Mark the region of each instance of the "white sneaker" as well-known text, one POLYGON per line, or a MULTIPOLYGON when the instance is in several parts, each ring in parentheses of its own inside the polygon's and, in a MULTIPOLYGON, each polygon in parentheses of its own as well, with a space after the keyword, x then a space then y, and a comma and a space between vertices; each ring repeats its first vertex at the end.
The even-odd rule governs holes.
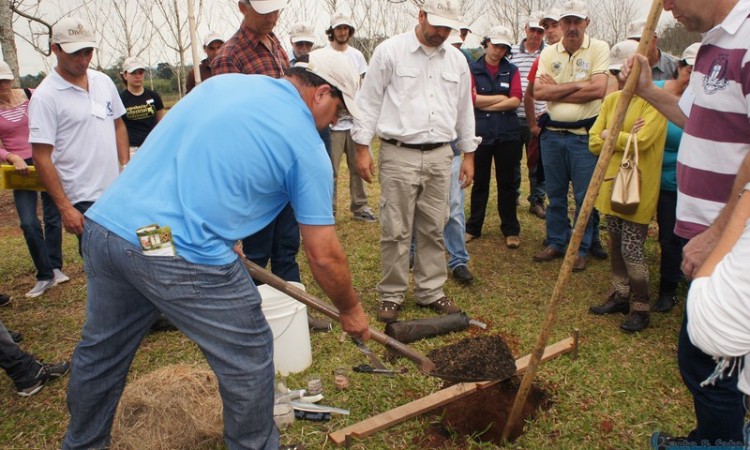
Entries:
POLYGON ((25 297, 30 298, 34 298, 38 297, 42 295, 49 289, 56 285, 55 279, 50 279, 52 280, 47 280, 37 281, 36 285, 30 291, 25 294, 25 297))
POLYGON ((71 279, 66 275, 59 269, 54 269, 53 271, 55 284, 59 284, 67 282, 71 279))

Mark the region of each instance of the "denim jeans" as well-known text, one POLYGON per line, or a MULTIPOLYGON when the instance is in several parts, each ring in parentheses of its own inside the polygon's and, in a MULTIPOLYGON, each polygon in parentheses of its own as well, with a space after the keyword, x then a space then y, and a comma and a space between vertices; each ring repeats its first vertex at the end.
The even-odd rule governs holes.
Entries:
MULTIPOLYGON (((528 169, 529 190, 530 194, 527 198, 530 204, 544 203, 546 195, 545 184, 544 180, 538 178, 539 168, 540 163, 528 169)), ((521 138, 528 158, 528 150, 532 135, 526 118, 519 117, 519 121, 521 125, 521 138)), ((518 175, 520 181, 520 165, 519 165, 518 175)))
POLYGON ((272 273, 287 281, 301 282, 299 268, 296 258, 300 245, 300 231, 291 204, 287 204, 275 219, 263 229, 253 235, 243 239, 243 250, 247 258, 265 269, 270 259, 272 273))
POLYGON ((13 340, 3 323, 0 320, 0 366, 14 382, 18 388, 22 389, 32 385, 39 370, 39 363, 35 360, 33 356, 23 351, 13 340))
POLYGON ((109 445, 112 422, 132 360, 141 341, 159 312, 165 316, 200 348, 218 379, 223 403, 224 435, 228 449, 278 449, 278 434, 273 422, 274 383, 273 336, 261 309, 261 298, 250 277, 239 260, 223 266, 194 265, 177 256, 146 256, 135 246, 91 220, 87 220, 83 234, 84 266, 87 278, 86 320, 80 341, 73 355, 67 401, 71 419, 63 444, 64 449, 104 448, 109 445))
POLYGON ((461 187, 459 178, 462 161, 460 154, 456 154, 454 149, 454 156, 451 165, 451 174, 449 200, 449 205, 450 209, 448 221, 445 226, 444 231, 444 236, 445 248, 449 255, 448 268, 452 270, 460 265, 468 265, 469 257, 466 247, 464 235, 465 233, 465 204, 464 191, 461 187))
POLYGON ((14 190, 13 194, 15 206, 20 220, 20 224, 28 250, 37 272, 36 276, 37 280, 51 280, 54 276, 53 270, 62 268, 63 263, 62 256, 62 227, 60 214, 51 197, 45 192, 41 192, 44 227, 43 229, 37 214, 37 209, 39 193, 35 191, 23 190, 14 190))
POLYGON ((659 242, 661 251, 660 268, 660 278, 659 295, 673 295, 675 294, 680 281, 684 278, 681 270, 682 250, 685 244, 684 239, 679 237, 674 234, 674 229, 676 221, 676 213, 677 191, 660 190, 657 206, 657 220, 659 227, 659 242))
MULTIPOLYGON (((588 135, 577 135, 569 133, 545 130, 542 134, 540 143, 549 202, 546 213, 547 238, 549 246, 559 251, 564 251, 571 236, 571 228, 568 216, 568 197, 569 185, 572 181, 576 208, 575 218, 577 218, 597 162, 597 157, 588 150, 588 135)), ((594 231, 594 221, 590 219, 586 227, 582 242, 578 251, 578 255, 585 256, 591 244, 594 231)))
MULTIPOLYGON (((74 208, 82 214, 85 215, 86 211, 95 203, 92 201, 82 201, 84 202, 79 202, 73 205, 74 208)), ((79 255, 83 257, 82 246, 82 238, 81 234, 76 236, 78 243, 78 249, 79 255)))

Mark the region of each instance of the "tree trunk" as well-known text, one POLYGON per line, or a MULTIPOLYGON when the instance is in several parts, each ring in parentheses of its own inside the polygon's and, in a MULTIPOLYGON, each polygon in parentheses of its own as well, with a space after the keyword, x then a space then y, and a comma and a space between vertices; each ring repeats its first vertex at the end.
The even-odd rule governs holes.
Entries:
POLYGON ((0 42, 2 46, 3 59, 10 67, 16 77, 15 85, 20 82, 20 76, 15 37, 12 25, 12 11, 10 7, 10 0, 0 0, 0 42))

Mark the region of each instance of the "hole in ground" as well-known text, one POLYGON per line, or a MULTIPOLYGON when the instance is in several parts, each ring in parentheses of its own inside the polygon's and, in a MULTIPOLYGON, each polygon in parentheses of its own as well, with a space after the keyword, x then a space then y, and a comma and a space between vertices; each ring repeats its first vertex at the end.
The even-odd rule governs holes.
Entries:
MULTIPOLYGON (((422 436, 414 439, 414 443, 425 449, 439 449, 448 446, 460 446, 468 439, 501 445, 501 436, 511 410, 521 380, 515 377, 451 402, 444 408, 435 413, 443 417, 440 421, 431 425, 422 436)), ((540 410, 547 410, 553 405, 548 393, 538 385, 532 385, 520 418, 512 431, 509 439, 512 442, 522 435, 525 422, 535 418, 540 410)))

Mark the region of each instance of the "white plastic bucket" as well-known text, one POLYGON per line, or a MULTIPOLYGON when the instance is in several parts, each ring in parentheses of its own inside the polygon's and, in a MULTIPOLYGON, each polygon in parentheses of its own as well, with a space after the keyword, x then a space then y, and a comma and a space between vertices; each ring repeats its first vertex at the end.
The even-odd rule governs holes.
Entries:
MULTIPOLYGON (((262 300, 262 310, 273 333, 274 345, 274 364, 276 372, 284 376, 303 371, 312 364, 312 357, 306 305, 295 300, 291 297, 265 284, 258 287, 262 300)), ((304 290, 302 283, 290 282, 294 286, 304 290)))

